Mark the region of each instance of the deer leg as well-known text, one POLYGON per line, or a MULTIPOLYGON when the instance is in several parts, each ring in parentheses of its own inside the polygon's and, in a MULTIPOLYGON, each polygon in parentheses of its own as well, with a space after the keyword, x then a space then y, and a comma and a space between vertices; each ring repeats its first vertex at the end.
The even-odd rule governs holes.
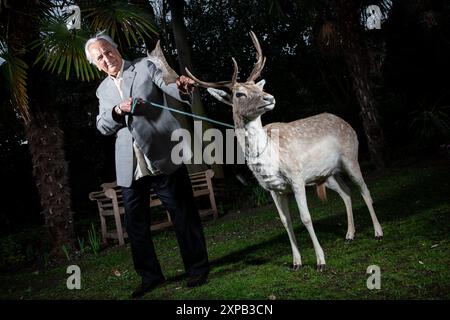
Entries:
POLYGON ((293 258, 293 270, 295 271, 299 269, 302 265, 300 251, 299 253, 297 242, 294 234, 292 222, 288 204, 288 199, 287 195, 283 194, 279 194, 275 192, 271 191, 272 198, 273 198, 279 214, 280 219, 288 234, 292 250, 293 258))
POLYGON ((362 196, 367 206, 370 213, 374 228, 375 235, 376 239, 381 239, 383 235, 382 228, 378 220, 373 207, 373 202, 369 191, 363 179, 359 165, 357 161, 344 161, 344 166, 348 174, 351 179, 359 188, 362 196))
POLYGON ((295 194, 296 201, 299 208, 301 220, 308 232, 313 243, 314 249, 316 254, 317 264, 317 270, 322 271, 325 266, 325 259, 323 251, 320 245, 314 230, 309 210, 307 204, 306 194, 305 187, 303 183, 300 184, 293 185, 293 189, 295 194))
POLYGON ((348 226, 347 230, 346 239, 349 242, 354 239, 355 231, 353 215, 351 199, 350 194, 350 190, 341 178, 337 175, 331 176, 326 180, 326 186, 331 189, 338 193, 342 199, 345 205, 347 214, 347 222, 348 226))

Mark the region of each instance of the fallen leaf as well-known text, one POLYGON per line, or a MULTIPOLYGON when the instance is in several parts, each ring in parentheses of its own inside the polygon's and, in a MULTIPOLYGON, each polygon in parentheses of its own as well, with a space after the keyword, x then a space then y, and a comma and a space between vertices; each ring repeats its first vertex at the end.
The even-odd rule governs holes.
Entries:
POLYGON ((116 270, 113 271, 113 274, 118 277, 122 276, 121 275, 120 271, 116 269, 116 270))
POLYGON ((419 260, 419 264, 424 265, 424 263, 423 262, 419 260))
POLYGON ((432 249, 438 247, 439 245, 440 244, 435 244, 431 246, 432 249))
POLYGON ((276 300, 276 296, 272 294, 268 297, 269 299, 270 300, 276 300))

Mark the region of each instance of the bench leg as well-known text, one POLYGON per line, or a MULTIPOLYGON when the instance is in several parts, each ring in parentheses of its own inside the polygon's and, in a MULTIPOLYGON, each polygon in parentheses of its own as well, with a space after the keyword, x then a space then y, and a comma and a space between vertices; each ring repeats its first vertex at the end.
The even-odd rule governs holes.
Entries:
POLYGON ((172 221, 169 213, 166 209, 166 213, 168 221, 168 222, 172 223, 172 221))
POLYGON ((114 216, 115 218, 116 230, 119 243, 119 245, 124 245, 125 241, 124 240, 124 236, 120 214, 117 212, 115 212, 114 216))
POLYGON ((218 213, 215 198, 213 186, 212 182, 212 178, 214 174, 215 173, 211 170, 207 170, 205 173, 207 185, 208 186, 210 202, 211 204, 211 208, 213 211, 214 222, 218 217, 218 213))
POLYGON ((102 242, 105 246, 107 243, 107 234, 106 221, 105 217, 100 214, 101 233, 102 237, 102 242))
POLYGON ((215 199, 214 193, 212 190, 209 195, 210 200, 213 212, 214 219, 215 221, 218 217, 218 213, 215 199))

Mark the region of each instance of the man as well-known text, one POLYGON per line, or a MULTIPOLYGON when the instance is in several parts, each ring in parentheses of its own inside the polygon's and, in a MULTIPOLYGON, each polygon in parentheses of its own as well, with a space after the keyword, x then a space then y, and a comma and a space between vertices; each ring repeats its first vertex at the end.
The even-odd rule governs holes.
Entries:
POLYGON ((125 223, 130 243, 135 270, 142 278, 141 283, 132 294, 133 298, 140 297, 165 281, 151 238, 150 227, 149 189, 152 187, 170 214, 177 238, 185 270, 189 278, 187 283, 187 287, 194 287, 205 283, 209 272, 209 264, 203 231, 199 215, 195 205, 189 176, 185 165, 174 164, 171 160, 171 151, 176 142, 171 140, 171 133, 181 126, 168 110, 162 110, 140 102, 133 109, 132 98, 142 99, 164 105, 163 92, 182 102, 189 103, 189 94, 181 94, 180 89, 188 93, 193 91, 194 80, 183 76, 170 83, 163 76, 163 72, 145 57, 132 62, 123 60, 113 40, 105 34, 100 34, 86 42, 85 49, 87 59, 108 75, 96 90, 99 101, 99 114, 97 118, 97 128, 104 135, 116 134, 115 156, 117 183, 122 189, 125 212, 125 223))

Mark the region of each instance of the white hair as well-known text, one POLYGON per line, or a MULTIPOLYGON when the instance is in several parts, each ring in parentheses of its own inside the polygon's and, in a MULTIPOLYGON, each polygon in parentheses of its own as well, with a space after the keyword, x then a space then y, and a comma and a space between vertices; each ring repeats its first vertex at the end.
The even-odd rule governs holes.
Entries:
POLYGON ((113 40, 111 37, 106 34, 105 34, 102 32, 100 32, 93 37, 87 40, 86 44, 85 45, 85 51, 86 57, 89 62, 89 63, 94 64, 93 58, 92 58, 88 49, 89 49, 89 46, 96 42, 100 40, 105 40, 115 48, 119 47, 118 46, 113 40))

